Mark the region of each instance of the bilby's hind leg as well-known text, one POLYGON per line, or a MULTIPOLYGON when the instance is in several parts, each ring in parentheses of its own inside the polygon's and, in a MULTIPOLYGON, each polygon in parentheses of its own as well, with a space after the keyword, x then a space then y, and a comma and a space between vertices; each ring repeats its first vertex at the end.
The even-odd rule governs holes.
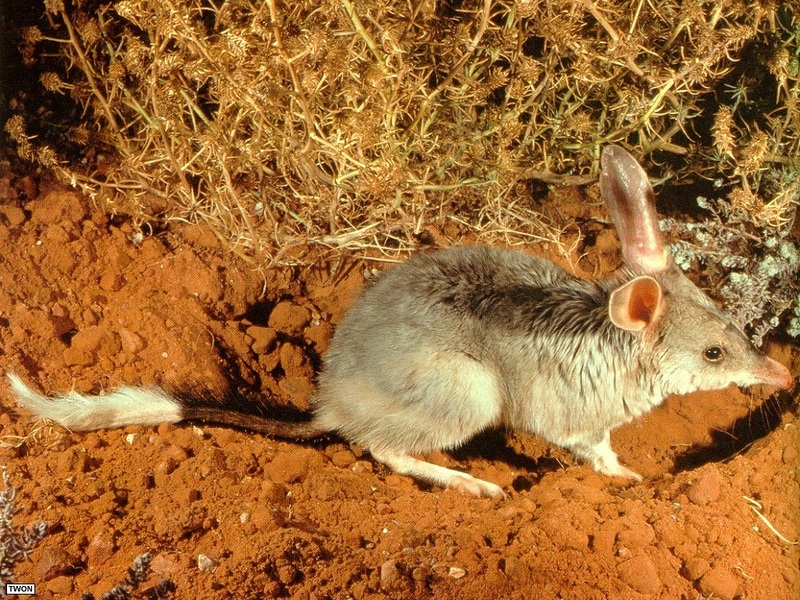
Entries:
POLYGON ((503 401, 497 375, 474 358, 462 352, 439 350, 423 343, 413 350, 405 349, 381 363, 380 368, 361 372, 359 357, 334 356, 347 364, 333 363, 334 368, 323 371, 316 400, 315 425, 324 430, 338 432, 346 439, 367 448, 375 459, 396 471, 433 484, 448 487, 477 496, 499 497, 504 495, 499 487, 466 474, 415 459, 409 455, 458 447, 482 431, 501 422, 503 401))
POLYGON ((397 473, 410 476, 416 479, 455 490, 465 494, 481 497, 499 498, 506 496, 501 488, 493 483, 476 478, 468 474, 420 460, 407 455, 388 452, 373 452, 372 456, 378 461, 390 467, 397 473))

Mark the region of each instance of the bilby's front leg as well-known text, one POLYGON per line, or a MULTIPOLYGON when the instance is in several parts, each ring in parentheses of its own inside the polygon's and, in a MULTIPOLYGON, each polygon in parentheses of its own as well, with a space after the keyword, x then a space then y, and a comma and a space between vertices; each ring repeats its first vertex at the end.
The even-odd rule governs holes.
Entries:
POLYGON ((628 468, 620 464, 617 455, 610 446, 610 432, 605 431, 599 439, 593 438, 574 437, 563 444, 579 458, 591 463, 595 470, 606 475, 638 481, 642 481, 642 476, 628 468))

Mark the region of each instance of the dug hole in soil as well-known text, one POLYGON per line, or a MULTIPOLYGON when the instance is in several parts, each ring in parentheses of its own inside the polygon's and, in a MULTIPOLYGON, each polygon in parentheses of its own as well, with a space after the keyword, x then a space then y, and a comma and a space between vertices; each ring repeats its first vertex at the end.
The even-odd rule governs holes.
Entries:
MULTIPOLYGON (((427 458, 500 484, 509 495, 505 500, 476 499, 394 475, 359 449, 332 437, 315 443, 295 443, 205 424, 182 424, 73 434, 16 409, 5 382, 0 385, 2 461, 12 486, 18 487, 16 525, 47 521, 51 531, 14 573, 15 582, 35 582, 39 597, 76 598, 88 590, 98 597, 123 579, 134 558, 148 550, 154 558, 144 593, 165 577, 175 582, 174 598, 548 598, 793 599, 800 597, 798 469, 800 465, 796 392, 773 395, 772 389, 735 390, 669 398, 661 408, 613 433, 613 444, 623 462, 646 477, 642 483, 626 483, 598 475, 567 453, 528 435, 489 432, 459 451, 427 458)), ((7 174, 0 183, 0 366, 47 394, 72 390, 95 392, 124 384, 160 384, 171 390, 241 391, 271 405, 306 410, 321 356, 336 325, 377 262, 337 260, 321 254, 307 266, 260 271, 234 257, 201 225, 178 225, 139 241, 127 221, 112 221, 83 198, 61 187, 7 174)), ((596 263, 575 260, 582 275, 618 265, 618 246, 610 229, 585 254, 596 263)), ((798 374, 800 363, 797 347, 773 344, 768 352, 798 374)))

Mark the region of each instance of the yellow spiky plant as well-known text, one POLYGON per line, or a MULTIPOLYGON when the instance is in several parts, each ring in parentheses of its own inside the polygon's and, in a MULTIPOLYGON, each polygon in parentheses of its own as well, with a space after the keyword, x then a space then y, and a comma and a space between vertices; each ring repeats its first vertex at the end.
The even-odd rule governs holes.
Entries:
POLYGON ((729 198, 760 223, 786 224, 797 201, 799 20, 795 2, 742 0, 623 2, 504 0, 270 0, 254 3, 243 0, 120 0, 109 5, 87 0, 45 0, 47 25, 25 29, 21 46, 24 59, 40 67, 43 88, 80 108, 67 119, 52 111, 23 110, 5 126, 23 157, 42 163, 111 212, 130 215, 138 226, 181 220, 205 222, 236 252, 263 265, 297 261, 296 249, 309 244, 368 249, 389 253, 408 247, 428 223, 452 220, 482 236, 502 236, 508 244, 533 239, 559 242, 563 225, 533 210, 529 182, 580 183, 593 179, 601 145, 621 141, 656 160, 649 168, 663 179, 690 176, 733 180, 729 198), (750 61, 767 62, 768 74, 751 66, 750 61))

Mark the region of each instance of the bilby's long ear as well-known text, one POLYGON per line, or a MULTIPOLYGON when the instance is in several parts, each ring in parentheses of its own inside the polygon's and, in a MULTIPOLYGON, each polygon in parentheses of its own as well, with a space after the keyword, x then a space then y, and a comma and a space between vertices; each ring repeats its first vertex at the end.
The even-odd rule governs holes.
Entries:
POLYGON ((613 291, 610 296, 608 308, 610 319, 615 326, 628 331, 641 331, 657 320, 662 312, 664 300, 660 284, 650 276, 639 276, 613 291))
POLYGON ((654 274, 666 270, 671 265, 671 257, 665 248, 658 227, 658 220, 655 208, 654 193, 645 172, 635 159, 621 147, 613 145, 605 147, 601 155, 600 191, 612 215, 616 230, 621 242, 623 255, 627 264, 639 272, 654 274))

